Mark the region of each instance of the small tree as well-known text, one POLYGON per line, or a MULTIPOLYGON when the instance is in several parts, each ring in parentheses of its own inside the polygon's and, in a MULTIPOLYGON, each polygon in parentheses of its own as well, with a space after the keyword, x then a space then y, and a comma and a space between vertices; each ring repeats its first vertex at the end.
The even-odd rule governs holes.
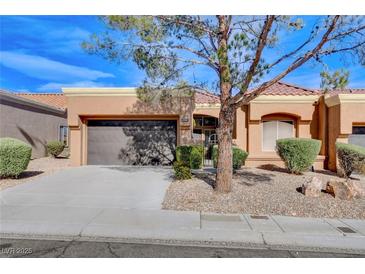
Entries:
POLYGON ((334 71, 332 74, 326 69, 327 70, 323 70, 320 74, 321 78, 321 82, 320 86, 322 90, 326 93, 332 90, 338 89, 342 89, 346 88, 349 82, 349 71, 342 69, 334 71))
MULTIPOLYGON (((107 16, 102 18, 109 31, 92 37, 90 41, 83 43, 83 47, 91 54, 99 54, 109 60, 119 62, 126 58, 132 59, 147 75, 141 89, 147 91, 168 90, 180 83, 187 69, 205 65, 214 72, 221 103, 217 132, 218 140, 218 162, 216 180, 216 191, 227 192, 231 191, 232 173, 232 135, 235 111, 254 99, 262 92, 310 60, 323 64, 323 57, 333 54, 353 54, 355 60, 364 64, 365 42, 365 21, 363 16, 327 16, 317 17, 310 25, 310 30, 302 31, 308 17, 273 16, 234 16, 219 15, 215 16, 107 16), (277 57, 269 61, 265 60, 265 53, 275 48, 277 57), (264 75, 273 69, 277 69, 277 73, 264 82, 260 81, 264 75), (304 33, 299 39, 297 32, 304 33)), ((196 87, 199 83, 193 81, 180 86, 196 87)))

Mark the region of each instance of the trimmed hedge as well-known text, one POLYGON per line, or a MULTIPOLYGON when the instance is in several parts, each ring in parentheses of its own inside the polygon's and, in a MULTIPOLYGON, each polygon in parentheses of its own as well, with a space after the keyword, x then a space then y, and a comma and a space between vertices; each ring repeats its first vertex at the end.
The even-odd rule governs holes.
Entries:
POLYGON ((246 158, 247 160, 248 155, 249 154, 245 151, 236 147, 233 147, 233 169, 237 169, 241 168, 242 165, 244 165, 246 158))
POLYGON ((32 149, 31 146, 17 139, 11 138, 0 138, 0 177, 13 177, 17 178, 27 167, 31 158, 32 149))
POLYGON ((342 171, 344 176, 348 178, 352 173, 353 171, 357 171, 361 173, 365 174, 365 148, 360 146, 350 144, 340 143, 336 143, 336 149, 340 167, 342 171))
POLYGON ((64 143, 59 141, 51 141, 46 144, 48 154, 53 155, 51 156, 56 157, 60 155, 63 151, 65 147, 64 143))
MULTIPOLYGON (((232 158, 233 156, 232 162, 232 166, 234 170, 240 169, 243 164, 244 166, 245 161, 247 158, 249 154, 245 151, 235 146, 233 146, 232 149, 232 158)), ((213 165, 215 169, 217 167, 218 157, 218 146, 216 145, 214 145, 212 151, 212 155, 213 165)))
POLYGON ((191 168, 194 169, 201 169, 203 165, 204 153, 204 147, 201 145, 193 145, 192 148, 190 163, 191 163, 191 168))
POLYGON ((180 161, 176 161, 175 163, 174 161, 173 167, 175 174, 176 179, 180 180, 184 180, 191 179, 192 176, 191 173, 190 167, 185 165, 184 163, 180 161))
POLYGON ((204 148, 200 145, 185 145, 181 146, 178 146, 176 150, 176 158, 178 162, 182 162, 185 166, 189 166, 192 169, 199 169, 202 167, 203 161, 204 148))
POLYGON ((309 169, 313 164, 316 158, 319 153, 321 145, 321 141, 319 140, 303 138, 286 138, 277 140, 276 145, 276 150, 278 154, 284 162, 289 172, 296 174, 300 174, 305 171, 309 169))
POLYGON ((192 147, 193 146, 183 145, 182 146, 178 146, 176 149, 176 157, 177 161, 182 163, 186 166, 190 166, 190 158, 192 147))

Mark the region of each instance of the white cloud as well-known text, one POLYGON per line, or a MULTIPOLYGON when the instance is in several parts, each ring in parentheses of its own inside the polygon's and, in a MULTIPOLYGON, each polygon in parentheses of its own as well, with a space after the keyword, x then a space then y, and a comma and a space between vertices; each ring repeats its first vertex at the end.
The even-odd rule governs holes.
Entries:
POLYGON ((48 91, 59 91, 64 87, 106 87, 111 85, 102 82, 86 81, 80 81, 78 82, 67 83, 55 82, 51 82, 43 85, 38 88, 37 87, 37 91, 43 92, 48 91))
POLYGON ((91 33, 85 30, 78 27, 68 27, 66 28, 53 30, 48 32, 46 37, 50 40, 53 39, 60 39, 64 40, 65 39, 70 40, 74 39, 78 40, 87 39, 90 35, 91 33))
MULTIPOLYGON (((48 54, 50 53, 54 54, 67 56, 71 53, 79 52, 83 51, 80 45, 82 41, 87 40, 91 34, 88 30, 76 26, 70 21, 62 20, 57 20, 57 16, 51 19, 44 17, 12 16, 3 18, 3 25, 8 27, 2 30, 4 36, 17 36, 22 38, 11 41, 8 42, 15 45, 19 48, 22 48, 48 54), (25 27, 27 31, 23 31, 25 27)), ((8 40, 2 41, 5 46, 7 46, 8 40)), ((9 45, 11 49, 13 47, 9 45)))
POLYGON ((85 67, 70 65, 39 56, 26 54, 17 52, 5 51, 0 51, 0 63, 4 66, 18 71, 28 76, 43 80, 65 82, 92 81, 101 78, 105 78, 116 77, 112 74, 96 70, 92 70, 85 67))

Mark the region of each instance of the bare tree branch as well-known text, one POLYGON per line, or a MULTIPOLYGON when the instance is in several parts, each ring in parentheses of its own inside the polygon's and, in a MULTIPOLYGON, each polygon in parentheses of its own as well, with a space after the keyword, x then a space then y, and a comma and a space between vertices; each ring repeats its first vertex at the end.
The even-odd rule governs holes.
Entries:
POLYGON ((313 49, 309 51, 304 55, 298 58, 282 72, 275 77, 268 81, 264 83, 253 91, 245 96, 245 94, 240 93, 234 96, 235 104, 234 102, 235 107, 241 106, 252 100, 262 93, 266 89, 276 83, 283 78, 289 73, 296 69, 302 65, 318 53, 323 46, 328 42, 329 36, 335 28, 340 16, 335 16, 327 30, 322 37, 320 41, 313 49))

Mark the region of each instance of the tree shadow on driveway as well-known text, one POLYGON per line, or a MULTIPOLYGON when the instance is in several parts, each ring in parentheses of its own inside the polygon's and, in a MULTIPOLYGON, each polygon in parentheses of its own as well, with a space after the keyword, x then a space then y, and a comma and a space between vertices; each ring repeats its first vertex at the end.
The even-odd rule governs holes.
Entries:
POLYGON ((171 167, 165 166, 124 166, 120 165, 122 166, 100 166, 103 168, 121 172, 130 173, 141 173, 145 172, 151 173, 151 172, 155 173, 159 173, 164 175, 164 179, 171 180, 174 178, 173 173, 171 167))

